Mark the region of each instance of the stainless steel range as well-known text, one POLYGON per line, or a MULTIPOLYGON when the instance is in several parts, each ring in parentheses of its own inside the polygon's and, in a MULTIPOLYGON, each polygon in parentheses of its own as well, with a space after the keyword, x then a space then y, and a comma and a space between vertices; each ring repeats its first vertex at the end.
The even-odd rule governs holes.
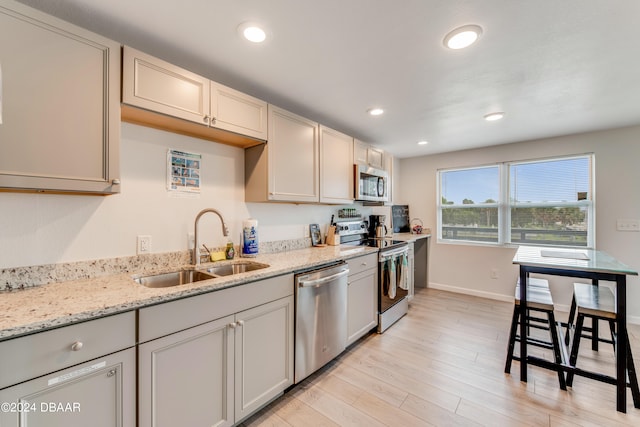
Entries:
POLYGON ((337 228, 340 235, 341 245, 354 246, 367 246, 379 248, 378 261, 378 290, 379 294, 378 307, 378 333, 382 333, 408 312, 408 254, 409 248, 407 242, 384 238, 369 238, 368 221, 360 221, 347 221, 337 223, 337 228))

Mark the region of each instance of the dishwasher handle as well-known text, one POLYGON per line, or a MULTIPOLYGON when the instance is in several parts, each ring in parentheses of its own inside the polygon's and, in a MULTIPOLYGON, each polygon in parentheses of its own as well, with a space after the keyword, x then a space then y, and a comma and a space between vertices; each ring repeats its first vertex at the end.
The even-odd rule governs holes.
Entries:
POLYGON ((299 280, 299 287, 318 287, 322 285, 348 275, 350 271, 347 269, 335 274, 317 279, 311 280, 305 281, 307 280, 299 280))

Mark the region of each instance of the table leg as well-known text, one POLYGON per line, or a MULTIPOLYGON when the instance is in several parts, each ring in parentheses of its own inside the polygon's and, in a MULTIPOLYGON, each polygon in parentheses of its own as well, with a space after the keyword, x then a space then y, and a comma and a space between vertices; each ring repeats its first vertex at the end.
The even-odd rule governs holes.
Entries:
POLYGON ((616 298, 617 304, 616 319, 617 329, 616 352, 617 410, 624 413, 626 412, 626 392, 627 352, 628 352, 626 336, 627 336, 626 321, 626 275, 618 275, 616 278, 616 298))
MULTIPOLYGON (((527 308, 527 299, 528 273, 525 267, 520 266, 520 311, 521 309, 520 318, 520 378, 522 382, 527 382, 527 308)), ((551 324, 550 327, 554 327, 551 324)))

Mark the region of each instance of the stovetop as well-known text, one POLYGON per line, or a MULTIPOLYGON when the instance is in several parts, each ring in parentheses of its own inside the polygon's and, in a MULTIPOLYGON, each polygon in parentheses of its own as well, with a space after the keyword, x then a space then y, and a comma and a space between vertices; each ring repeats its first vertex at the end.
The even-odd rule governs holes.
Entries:
POLYGON ((405 241, 394 240, 390 238, 370 238, 367 229, 368 226, 367 221, 353 221, 341 222, 337 224, 338 233, 341 237, 341 245, 350 246, 363 246, 376 247, 380 249, 390 249, 407 245, 405 241))
POLYGON ((365 238, 365 239, 348 242, 341 242, 341 244, 349 246, 361 246, 376 247, 382 249, 397 247, 404 245, 407 242, 385 238, 381 239, 369 238, 365 238))

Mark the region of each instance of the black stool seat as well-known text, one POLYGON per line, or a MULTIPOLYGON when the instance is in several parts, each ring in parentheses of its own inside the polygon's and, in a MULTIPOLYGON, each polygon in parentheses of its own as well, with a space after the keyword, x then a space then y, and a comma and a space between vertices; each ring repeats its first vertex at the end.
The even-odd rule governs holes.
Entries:
MULTIPOLYGON (((520 284, 516 284, 514 309, 509 337, 509 341, 505 366, 505 373, 510 373, 511 365, 513 360, 520 360, 520 357, 514 355, 515 343, 521 340, 521 335, 524 335, 527 340, 527 345, 531 345, 539 347, 553 350, 555 362, 560 365, 562 361, 560 346, 554 313, 554 306, 553 299, 546 280, 540 279, 529 278, 529 286, 527 286, 527 310, 526 317, 527 331, 518 335, 517 331, 522 311, 520 307, 520 284), (546 341, 529 336, 529 328, 543 329, 549 331, 551 341, 546 341), (546 318, 535 317, 531 315, 531 311, 546 314, 546 318)), ((566 383, 563 370, 559 367, 557 370, 560 388, 566 391, 566 383)))
MULTIPOLYGON (((617 336, 615 328, 616 313, 615 296, 609 287, 574 282, 574 299, 569 320, 571 325, 574 316, 577 311, 577 319, 575 325, 575 331, 570 355, 569 364, 574 367, 576 366, 581 337, 590 337, 592 342, 603 341, 613 344, 615 352, 617 339, 625 339, 627 343, 627 373, 635 407, 640 407, 640 393, 628 335, 621 337, 617 336), (610 341, 599 338, 597 334, 597 328, 592 327, 600 320, 606 320, 609 324, 612 338, 610 341), (592 322, 591 335, 583 335, 585 318, 590 318, 592 322)), ((574 373, 570 371, 567 375, 567 385, 572 386, 574 373)))

